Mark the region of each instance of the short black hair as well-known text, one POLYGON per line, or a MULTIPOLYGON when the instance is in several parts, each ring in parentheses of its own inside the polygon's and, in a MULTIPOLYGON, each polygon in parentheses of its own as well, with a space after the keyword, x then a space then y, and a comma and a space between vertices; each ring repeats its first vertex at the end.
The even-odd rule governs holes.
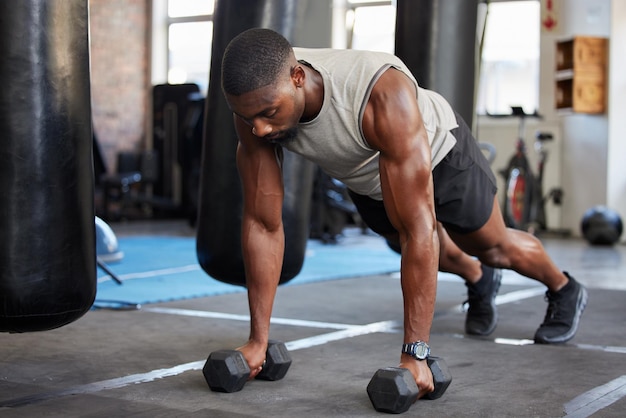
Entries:
POLYGON ((235 37, 229 44, 224 53, 222 63, 222 88, 225 93, 236 96, 270 85, 276 82, 292 52, 292 48, 289 42, 280 34, 270 29, 254 28, 245 31, 235 37))

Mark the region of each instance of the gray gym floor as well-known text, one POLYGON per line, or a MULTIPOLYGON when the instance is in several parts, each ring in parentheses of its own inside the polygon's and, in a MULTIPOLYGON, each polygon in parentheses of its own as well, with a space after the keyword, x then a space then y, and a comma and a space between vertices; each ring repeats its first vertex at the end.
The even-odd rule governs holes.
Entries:
MULTIPOLYGON (((91 311, 78 321, 56 330, 29 334, 0 334, 0 417, 9 417, 349 417, 384 416, 372 409, 365 389, 373 373, 380 367, 397 365, 401 341, 402 307, 398 275, 384 275, 280 287, 275 305, 272 338, 287 342, 294 362, 285 378, 277 382, 249 381, 241 392, 226 394, 210 392, 200 371, 210 351, 235 347, 246 340, 248 333, 246 293, 242 293, 144 306, 139 311, 91 311)), ((566 345, 556 346, 533 345, 531 340, 546 311, 543 286, 507 271, 498 298, 500 320, 496 331, 489 338, 473 338, 463 335, 464 313, 459 309, 467 294, 464 284, 454 276, 440 275, 431 342, 433 354, 445 358, 454 379, 446 394, 437 401, 420 400, 404 415, 439 417, 626 417, 626 245, 597 249, 580 240, 544 239, 544 244, 557 263, 589 287, 590 300, 576 337, 566 345)), ((118 235, 147 232, 122 226, 115 228, 118 235)), ((171 233, 186 233, 184 225, 169 224, 171 233)), ((371 237, 352 237, 363 240, 378 239, 371 237)))

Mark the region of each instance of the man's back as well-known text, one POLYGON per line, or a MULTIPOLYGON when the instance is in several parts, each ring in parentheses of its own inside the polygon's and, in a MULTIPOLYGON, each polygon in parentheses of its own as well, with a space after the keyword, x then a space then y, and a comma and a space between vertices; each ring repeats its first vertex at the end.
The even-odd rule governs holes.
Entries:
POLYGON ((363 134, 361 124, 365 107, 369 99, 371 90, 380 76, 386 71, 393 68, 402 72, 414 83, 422 116, 424 120, 432 151, 432 159, 433 167, 445 156, 454 145, 456 141, 449 131, 457 126, 455 115, 448 103, 439 94, 418 87, 417 82, 402 61, 390 54, 368 51, 294 48, 297 59, 319 72, 324 82, 324 99, 322 108, 316 118, 298 125, 299 133, 295 141, 285 144, 285 148, 297 153, 318 164, 330 175, 340 180, 357 193, 370 196, 378 200, 382 199, 378 169, 378 152, 371 148, 363 134))

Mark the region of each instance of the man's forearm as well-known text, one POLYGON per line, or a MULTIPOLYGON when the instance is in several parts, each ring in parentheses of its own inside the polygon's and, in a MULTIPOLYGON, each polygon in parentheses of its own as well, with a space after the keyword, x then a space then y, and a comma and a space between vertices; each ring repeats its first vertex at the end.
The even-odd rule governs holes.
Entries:
POLYGON ((401 281, 404 303, 404 342, 424 341, 428 343, 433 318, 436 295, 437 277, 439 253, 438 239, 436 233, 428 241, 421 244, 416 241, 407 242, 404 249, 401 264, 401 281))
POLYGON ((253 227, 245 231, 243 237, 243 253, 246 270, 246 280, 251 321, 250 326, 250 339, 256 342, 266 343, 269 338, 269 332, 270 322, 274 300, 281 273, 284 253, 284 234, 282 228, 275 231, 257 230, 253 227))

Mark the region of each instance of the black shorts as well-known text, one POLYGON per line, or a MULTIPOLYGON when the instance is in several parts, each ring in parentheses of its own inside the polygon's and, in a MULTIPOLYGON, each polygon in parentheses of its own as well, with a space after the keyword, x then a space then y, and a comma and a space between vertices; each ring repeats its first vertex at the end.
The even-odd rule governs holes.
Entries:
MULTIPOLYGON (((476 231, 486 223, 490 216, 493 208, 493 202, 497 189, 496 179, 485 157, 464 120, 457 114, 457 120, 459 127, 450 131, 457 140, 456 145, 432 171, 434 186, 435 210, 437 219, 448 230, 463 234, 476 231)), ((350 191, 350 195, 363 221, 375 232, 383 236, 397 233, 388 218, 382 202, 350 191)))

